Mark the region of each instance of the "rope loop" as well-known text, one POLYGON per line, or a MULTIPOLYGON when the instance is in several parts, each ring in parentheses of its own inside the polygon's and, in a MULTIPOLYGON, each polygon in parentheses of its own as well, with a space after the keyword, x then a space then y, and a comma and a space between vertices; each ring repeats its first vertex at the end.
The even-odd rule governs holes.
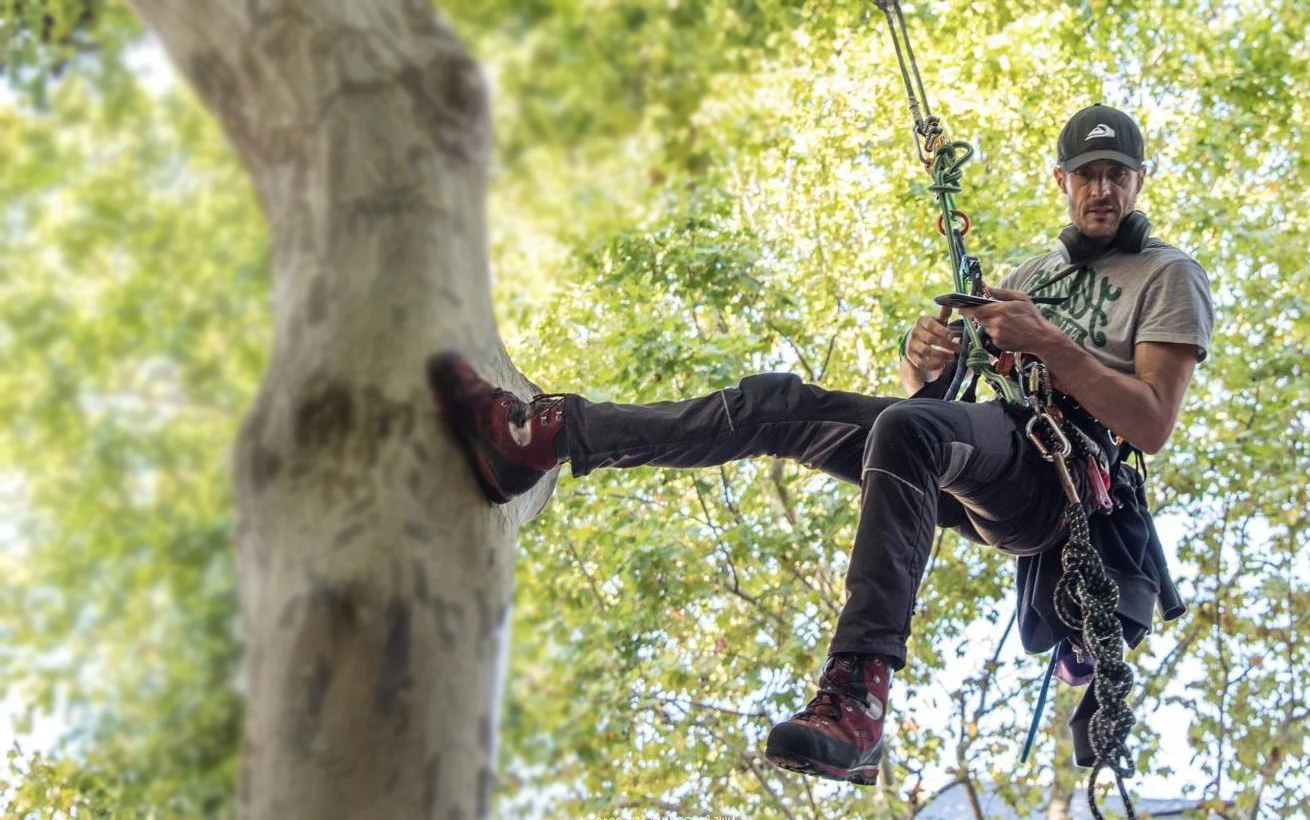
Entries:
POLYGON ((934 155, 942 146, 944 142, 944 129, 938 116, 928 116, 916 126, 916 131, 923 139, 923 152, 928 155, 934 155))
POLYGON ((930 172, 934 182, 926 189, 932 193, 940 195, 953 195, 962 192, 960 182, 963 176, 963 167, 971 158, 974 152, 973 148, 968 142, 958 141, 940 142, 934 150, 930 162, 930 172))
MULTIPOLYGON (((960 235, 965 236, 970 232, 972 224, 971 218, 968 213, 958 209, 953 209, 951 213, 954 218, 957 218, 963 222, 963 226, 960 230, 960 235)), ((943 236, 947 235, 944 223, 944 215, 939 214, 936 221, 937 231, 943 236)))
POLYGON ((966 366, 970 369, 977 371, 989 366, 991 357, 987 350, 983 347, 971 347, 966 358, 966 366))

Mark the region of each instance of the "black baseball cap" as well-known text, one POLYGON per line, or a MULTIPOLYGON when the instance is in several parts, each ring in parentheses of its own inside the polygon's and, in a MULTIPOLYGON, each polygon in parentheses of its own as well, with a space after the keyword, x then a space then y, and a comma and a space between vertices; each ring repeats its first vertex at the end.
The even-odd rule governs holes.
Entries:
POLYGON ((1130 116, 1118 110, 1098 103, 1082 109, 1072 116, 1061 132, 1058 141, 1058 160, 1062 171, 1070 172, 1090 162, 1106 159, 1120 163, 1136 171, 1141 171, 1144 159, 1144 141, 1139 127, 1130 116))

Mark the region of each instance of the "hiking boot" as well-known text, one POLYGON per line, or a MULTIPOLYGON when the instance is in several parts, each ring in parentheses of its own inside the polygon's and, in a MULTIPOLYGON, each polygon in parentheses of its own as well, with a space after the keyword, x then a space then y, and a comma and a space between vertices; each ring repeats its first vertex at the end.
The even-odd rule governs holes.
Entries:
POLYGON ((536 395, 531 402, 524 402, 511 392, 498 388, 481 378, 465 358, 453 351, 432 356, 427 363, 428 383, 438 407, 464 453, 486 497, 492 502, 502 504, 525 492, 559 463, 555 448, 555 437, 563 427, 563 395, 536 395))
POLYGON ((876 780, 882 748, 884 716, 891 680, 891 670, 881 656, 836 654, 829 657, 820 677, 818 693, 803 710, 773 727, 767 739, 766 758, 776 766, 805 774, 863 785, 873 785, 876 780))

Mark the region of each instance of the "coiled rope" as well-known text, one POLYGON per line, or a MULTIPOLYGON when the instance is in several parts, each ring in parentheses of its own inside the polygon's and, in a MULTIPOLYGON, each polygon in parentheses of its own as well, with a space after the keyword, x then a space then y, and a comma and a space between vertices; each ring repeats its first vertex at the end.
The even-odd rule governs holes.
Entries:
MULTIPOLYGON (((1054 465, 1069 504, 1066 515, 1068 532, 1061 554, 1062 574, 1056 585, 1053 602, 1058 618, 1077 635, 1094 662, 1093 693, 1099 706, 1089 721, 1088 739, 1095 757, 1087 788, 1087 801, 1095 820, 1105 820, 1096 801, 1095 787, 1101 769, 1113 772, 1128 820, 1137 818, 1123 779, 1135 774, 1135 766, 1126 742, 1136 721, 1126 700, 1134 681, 1133 669, 1123 660, 1124 644, 1122 624, 1118 618, 1119 588, 1107 574, 1102 557, 1092 544, 1087 509, 1077 485, 1086 483, 1084 473, 1077 482, 1069 470, 1069 463, 1082 463, 1091 455, 1082 444, 1076 449, 1070 441, 1083 441, 1055 404, 1048 371, 1039 360, 1025 365, 1021 354, 1017 358, 1028 402, 1034 414, 1024 430, 1043 458, 1054 465)), ((1054 657, 1043 686, 1043 693, 1054 667, 1054 657)))
POLYGON ((1104 769, 1112 771, 1129 820, 1136 816, 1123 779, 1135 774, 1135 765, 1126 744, 1136 720, 1126 700, 1135 679, 1132 669, 1123 659, 1124 646, 1122 625, 1116 614, 1119 597, 1118 587, 1106 573, 1102 558, 1092 545, 1087 514, 1082 504, 1071 502, 1068 511, 1069 535, 1061 556, 1063 573, 1056 587, 1054 604, 1059 617, 1069 628, 1079 632, 1083 645, 1095 661, 1093 686, 1099 709, 1090 718, 1088 739, 1095 755, 1095 761, 1087 784, 1087 797, 1094 819, 1104 820, 1096 802, 1095 788, 1099 773, 1104 769))

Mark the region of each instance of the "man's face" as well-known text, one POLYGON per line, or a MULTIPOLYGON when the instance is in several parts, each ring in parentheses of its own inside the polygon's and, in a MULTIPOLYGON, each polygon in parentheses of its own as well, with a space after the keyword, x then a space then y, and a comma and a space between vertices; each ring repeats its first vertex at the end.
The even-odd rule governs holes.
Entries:
POLYGON ((1094 241, 1109 242, 1115 236, 1122 221, 1132 211, 1145 177, 1145 170, 1136 172, 1126 166, 1111 160, 1098 160, 1066 173, 1057 166, 1054 170, 1055 178, 1067 198, 1071 223, 1083 234, 1094 241))

